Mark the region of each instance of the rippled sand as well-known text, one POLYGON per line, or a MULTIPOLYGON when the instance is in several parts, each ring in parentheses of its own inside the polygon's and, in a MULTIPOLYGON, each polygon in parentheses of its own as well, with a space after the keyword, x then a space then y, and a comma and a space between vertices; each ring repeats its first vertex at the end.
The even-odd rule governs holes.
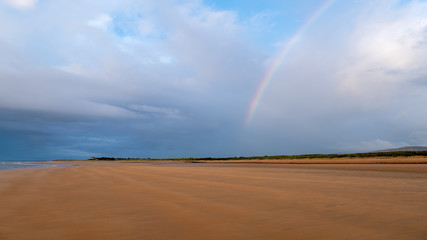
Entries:
POLYGON ((317 164, 178 164, 99 162, 72 162, 78 167, 31 169, 0 172, 0 239, 406 239, 427 239, 427 164, 421 164, 366 164, 321 165, 317 164))

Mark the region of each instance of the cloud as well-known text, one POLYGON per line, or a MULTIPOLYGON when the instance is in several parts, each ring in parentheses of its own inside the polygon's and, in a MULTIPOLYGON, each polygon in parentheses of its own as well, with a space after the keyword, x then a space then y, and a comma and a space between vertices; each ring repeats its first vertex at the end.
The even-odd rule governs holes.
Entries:
POLYGON ((416 130, 412 132, 411 131, 409 138, 410 136, 411 145, 427 146, 427 131, 423 130, 416 130))
POLYGON ((145 157, 229 156, 329 152, 378 147, 403 143, 414 145, 424 145, 427 116, 423 103, 427 101, 425 93, 427 71, 426 2, 415 1, 399 6, 385 0, 377 4, 362 2, 337 2, 312 25, 289 52, 267 89, 250 126, 245 128, 244 119, 252 97, 275 55, 266 55, 274 44, 267 33, 289 37, 290 33, 280 33, 281 25, 264 9, 244 19, 235 11, 211 8, 200 1, 66 1, 45 1, 29 14, 16 13, 14 9, 0 9, 0 52, 0 142, 8 149, 1 158, 35 158, 90 157, 95 154, 128 157, 145 157))
POLYGON ((155 27, 151 21, 144 19, 139 22, 139 31, 144 35, 150 35, 155 31, 155 27))
POLYGON ((21 27, 7 30, 1 34, 0 78, 2 87, 0 91, 0 143, 14 137, 21 140, 14 143, 25 149, 33 149, 36 141, 38 151, 28 151, 24 156, 8 152, 9 156, 38 158, 89 157, 93 154, 132 156, 156 155, 162 157, 214 154, 220 148, 224 155, 233 151, 233 132, 241 131, 234 126, 242 120, 251 89, 242 85, 255 84, 261 68, 256 66, 262 57, 249 45, 244 45, 238 35, 240 27, 233 12, 213 10, 199 3, 187 4, 165 1, 129 2, 116 6, 113 1, 106 1, 101 4, 94 2, 81 2, 56 1, 49 2, 28 18, 16 18, 9 14, 2 15, 1 19, 21 27), (96 141, 92 139, 117 139, 113 142, 96 141), (54 9, 69 9, 60 13, 54 9), (204 144, 216 146, 211 149, 204 144))
POLYGON ((355 153, 360 152, 369 152, 385 150, 398 148, 402 147, 409 146, 409 144, 404 142, 397 143, 393 143, 385 140, 377 139, 373 139, 375 140, 362 141, 358 143, 342 143, 338 145, 340 146, 332 146, 332 148, 337 149, 337 148, 342 151, 345 152, 351 152, 355 153))
POLYGON ((310 28, 289 53, 273 78, 260 103, 249 134, 257 135, 258 139, 275 138, 274 143, 259 147, 254 143, 248 143, 261 154, 263 148, 280 149, 285 152, 307 153, 316 152, 340 152, 344 150, 342 143, 347 142, 345 149, 349 151, 370 151, 376 148, 400 146, 404 143, 415 145, 425 144, 425 140, 414 141, 409 135, 427 127, 427 119, 423 103, 427 101, 425 93, 426 87, 419 79, 427 79, 427 64, 425 60, 427 56, 427 2, 414 1, 398 7, 393 1, 382 1, 382 4, 355 3, 351 11, 335 12, 333 17, 324 16, 310 28))
POLYGON ((353 40, 349 42, 354 46, 350 53, 351 60, 344 66, 339 75, 341 79, 339 86, 340 90, 343 94, 364 100, 364 107, 381 107, 385 104, 390 104, 399 92, 402 85, 412 84, 413 74, 423 78, 427 77, 426 64, 423 60, 427 54, 427 45, 425 41, 427 37, 427 4, 420 2, 413 2, 401 8, 396 9, 393 5, 385 9, 382 14, 373 14, 357 24, 356 29, 352 35, 353 40), (387 12, 390 14, 383 14, 387 12))
POLYGON ((171 108, 164 108, 146 105, 136 105, 134 104, 129 106, 130 109, 146 114, 150 115, 154 117, 158 117, 172 119, 180 119, 184 118, 180 110, 171 108))
POLYGON ((96 17, 88 21, 87 24, 89 26, 100 29, 106 31, 107 31, 112 22, 112 18, 107 14, 101 14, 96 17))
POLYGON ((23 10, 32 8, 37 4, 38 0, 5 0, 6 2, 6 3, 15 8, 23 10))

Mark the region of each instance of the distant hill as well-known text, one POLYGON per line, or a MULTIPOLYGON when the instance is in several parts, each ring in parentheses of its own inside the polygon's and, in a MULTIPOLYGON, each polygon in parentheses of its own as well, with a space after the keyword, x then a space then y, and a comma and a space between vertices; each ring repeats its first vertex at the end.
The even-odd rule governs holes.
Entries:
POLYGON ((427 147, 419 146, 408 146, 406 147, 398 148, 394 149, 390 149, 377 151, 375 152, 394 152, 409 151, 413 151, 418 152, 427 151, 427 147))

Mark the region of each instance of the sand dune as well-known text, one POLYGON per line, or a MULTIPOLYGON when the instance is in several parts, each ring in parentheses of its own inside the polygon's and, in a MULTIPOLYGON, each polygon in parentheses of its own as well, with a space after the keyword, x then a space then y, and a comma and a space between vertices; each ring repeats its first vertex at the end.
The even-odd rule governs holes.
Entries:
POLYGON ((228 164, 175 164, 100 162, 86 162, 77 167, 34 169, 0 172, 0 239, 406 239, 427 239, 427 164, 391 165, 340 165, 228 164))
POLYGON ((240 160, 197 160, 191 161, 197 163, 264 163, 287 164, 317 164, 315 163, 324 164, 427 164, 427 157, 421 156, 416 156, 414 157, 375 157, 353 158, 347 158, 349 157, 341 158, 313 158, 291 159, 252 159, 248 160, 244 159, 240 160))

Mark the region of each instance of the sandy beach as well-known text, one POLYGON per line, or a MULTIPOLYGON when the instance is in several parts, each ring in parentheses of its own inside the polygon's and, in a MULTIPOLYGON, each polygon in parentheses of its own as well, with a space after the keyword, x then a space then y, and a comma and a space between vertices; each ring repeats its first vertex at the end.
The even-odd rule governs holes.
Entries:
POLYGON ((64 162, 77 166, 14 170, 0 172, 0 239, 297 239, 427 239, 427 164, 273 164, 266 162, 262 164, 235 163, 231 164, 213 163, 157 163, 107 162, 93 161, 89 162, 64 162))

